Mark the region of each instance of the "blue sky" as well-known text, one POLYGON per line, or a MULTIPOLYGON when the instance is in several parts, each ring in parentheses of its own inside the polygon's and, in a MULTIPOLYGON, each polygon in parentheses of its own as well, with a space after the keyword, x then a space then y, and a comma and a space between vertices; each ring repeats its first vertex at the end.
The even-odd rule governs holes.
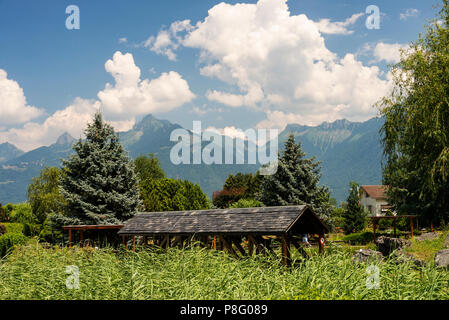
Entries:
POLYGON ((344 118, 361 122, 377 114, 369 105, 391 88, 387 64, 397 61, 397 49, 416 39, 427 20, 436 17, 438 1, 338 1, 322 0, 308 1, 290 0, 286 4, 281 0, 239 1, 179 1, 99 1, 50 1, 0 0, 0 143, 8 141, 26 150, 51 143, 64 131, 79 137, 86 120, 99 107, 118 130, 125 130, 149 112, 191 129, 193 120, 202 120, 203 128, 212 127, 230 134, 239 128, 282 128, 289 123, 314 124, 344 118), (67 5, 78 5, 80 12, 80 30, 68 30, 64 24, 68 16, 65 12, 67 5), (381 11, 380 29, 366 29, 365 22, 368 16, 365 12, 368 5, 376 5, 381 11))

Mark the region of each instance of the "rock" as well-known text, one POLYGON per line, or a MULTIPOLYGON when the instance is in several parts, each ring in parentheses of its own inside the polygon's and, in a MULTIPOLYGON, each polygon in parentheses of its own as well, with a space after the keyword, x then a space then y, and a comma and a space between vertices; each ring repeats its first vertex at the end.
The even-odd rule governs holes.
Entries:
POLYGON ((421 260, 416 258, 412 255, 401 250, 398 250, 394 255, 394 260, 397 264, 402 263, 410 262, 414 264, 417 267, 421 267, 424 265, 424 261, 421 260))
POLYGON ((365 262, 374 260, 379 261, 383 259, 382 253, 374 250, 366 249, 360 249, 360 250, 356 252, 353 256, 353 261, 361 262, 365 262))
POLYGON ((440 235, 436 232, 428 232, 430 233, 425 233, 420 236, 415 237, 416 242, 417 241, 420 241, 433 240, 438 238, 439 236, 440 235))
POLYGON ((387 256, 391 254, 394 250, 401 249, 404 247, 409 246, 411 245, 411 241, 403 239, 398 238, 394 238, 382 236, 376 239, 376 244, 379 251, 385 256, 387 256))
POLYGON ((438 251, 435 257, 435 265, 439 267, 448 267, 449 265, 449 249, 445 249, 438 251))

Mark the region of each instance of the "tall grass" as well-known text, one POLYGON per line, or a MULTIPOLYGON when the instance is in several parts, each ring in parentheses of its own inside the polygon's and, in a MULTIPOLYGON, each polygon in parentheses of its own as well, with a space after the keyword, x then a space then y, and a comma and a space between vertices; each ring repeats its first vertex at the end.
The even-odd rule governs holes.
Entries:
POLYGON ((115 252, 111 249, 90 250, 77 248, 68 248, 43 249, 38 243, 33 243, 19 247, 10 255, 0 261, 0 299, 449 299, 449 272, 436 268, 430 264, 418 269, 407 263, 397 265, 390 261, 376 263, 380 270, 380 289, 369 289, 366 285, 368 264, 353 262, 351 254, 337 248, 330 248, 324 256, 315 255, 287 271, 277 260, 266 257, 255 257, 237 260, 219 251, 196 248, 186 250, 170 249, 165 253, 142 250, 135 252, 115 252), (70 289, 66 288, 66 268, 70 265, 78 266, 80 273, 80 289, 70 289))

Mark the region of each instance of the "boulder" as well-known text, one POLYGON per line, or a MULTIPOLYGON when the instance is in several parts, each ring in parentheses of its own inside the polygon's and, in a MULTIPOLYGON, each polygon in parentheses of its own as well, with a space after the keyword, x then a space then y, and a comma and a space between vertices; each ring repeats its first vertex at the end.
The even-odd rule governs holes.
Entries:
POLYGON ((420 267, 424 266, 424 261, 421 260, 408 253, 401 251, 403 250, 399 250, 397 251, 396 251, 393 257, 394 260, 396 264, 409 262, 413 263, 416 267, 420 267))
POLYGON ((415 237, 416 242, 417 241, 420 241, 433 240, 438 238, 439 236, 440 235, 436 232, 428 232, 430 233, 425 233, 419 236, 415 237))
POLYGON ((438 251, 436 255, 435 256, 435 265, 439 267, 448 267, 449 265, 449 249, 444 249, 439 251, 438 251))
POLYGON ((360 250, 356 252, 353 256, 353 261, 361 262, 374 261, 372 260, 378 261, 382 260, 383 257, 381 252, 373 250, 367 249, 360 249, 360 250))
POLYGON ((389 255, 394 251, 411 245, 411 241, 403 239, 398 238, 394 238, 383 236, 380 237, 376 239, 376 244, 378 249, 384 256, 388 256, 389 255))

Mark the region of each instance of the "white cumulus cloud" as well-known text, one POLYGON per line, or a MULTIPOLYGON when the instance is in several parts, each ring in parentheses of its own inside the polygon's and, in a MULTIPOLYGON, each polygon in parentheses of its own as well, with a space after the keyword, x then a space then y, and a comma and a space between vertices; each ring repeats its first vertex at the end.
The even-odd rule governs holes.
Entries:
POLYGON ((32 119, 36 118, 44 113, 43 110, 33 106, 27 105, 26 98, 22 89, 16 81, 9 79, 6 71, 0 68, 0 125, 9 125, 23 123, 32 119))
POLYGON ((255 4, 233 4, 220 3, 210 9, 206 18, 190 27, 184 23, 185 36, 177 38, 177 45, 199 49, 200 73, 204 76, 218 79, 228 84, 233 90, 211 89, 205 94, 208 99, 233 107, 249 107, 266 111, 281 110, 284 114, 297 113, 305 122, 324 121, 333 118, 346 118, 357 121, 366 119, 375 115, 376 111, 372 106, 379 98, 388 93, 391 83, 376 66, 365 66, 350 52, 341 58, 326 47, 322 33, 345 33, 346 27, 355 23, 363 14, 356 14, 343 22, 339 23, 322 20, 321 26, 303 14, 292 15, 285 0, 260 0, 255 4))
POLYGON ((326 34, 337 34, 348 35, 354 33, 354 31, 352 30, 348 30, 348 26, 354 25, 358 19, 364 15, 364 13, 356 13, 351 16, 344 21, 331 22, 330 19, 322 19, 317 22, 316 23, 320 32, 326 34))
POLYGON ((104 90, 98 93, 98 99, 85 99, 78 97, 68 106, 53 113, 42 123, 28 121, 20 128, 13 128, 0 130, 0 143, 7 141, 26 151, 33 149, 39 146, 53 144, 62 133, 67 132, 76 138, 83 137, 83 132, 88 122, 92 121, 93 114, 99 109, 105 115, 105 119, 118 131, 125 131, 131 129, 135 122, 135 116, 150 113, 158 113, 171 110, 193 99, 194 95, 190 90, 186 81, 177 73, 173 71, 162 73, 157 79, 140 79, 140 69, 136 66, 132 55, 128 53, 115 52, 112 59, 105 62, 105 70, 113 76, 115 84, 107 83, 104 90))

